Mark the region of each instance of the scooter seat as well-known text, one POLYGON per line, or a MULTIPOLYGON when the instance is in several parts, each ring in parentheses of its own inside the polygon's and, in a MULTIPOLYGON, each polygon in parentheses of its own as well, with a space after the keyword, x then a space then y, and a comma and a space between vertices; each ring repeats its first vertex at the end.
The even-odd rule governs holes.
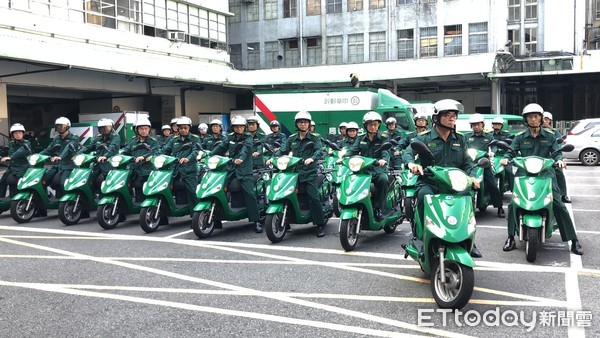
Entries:
POLYGON ((234 177, 230 183, 228 187, 228 191, 231 192, 241 192, 242 190, 240 182, 237 178, 234 177))

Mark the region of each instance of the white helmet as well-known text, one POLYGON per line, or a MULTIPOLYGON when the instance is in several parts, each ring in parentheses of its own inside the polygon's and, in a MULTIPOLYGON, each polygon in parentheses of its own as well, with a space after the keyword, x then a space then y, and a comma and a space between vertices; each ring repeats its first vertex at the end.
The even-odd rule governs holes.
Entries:
POLYGON ((257 116, 253 115, 246 118, 246 120, 247 123, 257 123, 258 125, 258 120, 257 116))
POLYGON ((171 125, 176 124, 177 124, 179 118, 177 117, 175 117, 171 119, 170 123, 171 125))
POLYGON ((213 119, 210 123, 211 126, 215 124, 220 125, 218 126, 222 126, 222 121, 219 119, 213 119))
POLYGON ((310 122, 310 126, 316 126, 315 122, 312 120, 310 122))
POLYGON ((358 124, 355 122, 349 122, 348 124, 347 122, 346 128, 347 130, 351 129, 355 129, 358 130, 359 128, 358 124))
POLYGON ((135 125, 135 127, 136 129, 141 126, 146 126, 151 127, 151 123, 148 118, 143 117, 139 119, 138 119, 135 125))
POLYGON ((111 119, 107 118, 103 118, 99 120, 97 125, 98 127, 99 128, 109 126, 113 127, 114 125, 113 121, 111 119))
POLYGON ((349 123, 343 122, 340 123, 338 128, 340 129, 343 128, 347 128, 348 124, 349 123))
POLYGON ((492 124, 502 124, 503 126, 504 122, 504 119, 501 117, 496 117, 492 120, 492 124))
POLYGON ((444 111, 454 111, 458 114, 465 112, 464 111, 464 106, 459 102, 455 100, 449 99, 442 99, 444 100, 437 101, 434 105, 434 113, 432 114, 436 115, 441 112, 444 111))
POLYGON ((10 129, 9 134, 11 134, 15 131, 20 131, 25 132, 25 129, 23 125, 19 123, 16 123, 12 125, 10 129))
POLYGON ((67 125, 69 128, 71 125, 71 123, 69 119, 65 117, 60 117, 55 121, 55 125, 67 125))
POLYGON ((551 120, 553 120, 553 115, 549 112, 545 111, 544 113, 543 111, 543 118, 547 118, 551 120))
POLYGON ((381 115, 378 113, 374 111, 368 111, 363 117, 362 121, 363 125, 371 121, 379 121, 381 124, 382 120, 381 115))
POLYGON ((469 119, 469 124, 473 124, 477 123, 484 122, 484 118, 482 114, 476 113, 472 115, 471 115, 469 119))
POLYGON ((309 112, 305 111, 299 111, 295 116, 294 121, 296 122, 299 120, 308 120, 312 122, 312 118, 309 112))
POLYGON ((167 130, 171 130, 171 126, 169 125, 164 125, 161 127, 161 131, 167 130))
POLYGON ((420 119, 424 119, 427 120, 427 114, 423 112, 418 112, 414 115, 413 119, 416 123, 416 120, 420 119))
POLYGON ((246 126, 247 124, 247 122, 245 118, 241 116, 234 116, 231 120, 231 125, 234 126, 239 126, 241 125, 246 126))
POLYGON ((270 127, 276 126, 279 127, 280 125, 280 123, 276 120, 274 120, 270 122, 270 127))
POLYGON ((201 131, 207 131, 208 129, 208 125, 206 123, 202 123, 198 126, 198 130, 201 131))
POLYGON ((389 124, 396 124, 397 122, 396 118, 392 117, 390 117, 386 119, 385 123, 386 125, 389 124))
POLYGON ((523 108, 522 115, 524 117, 528 114, 533 113, 537 113, 541 115, 543 115, 544 110, 539 104, 533 103, 531 103, 527 105, 523 108))
POLYGON ((192 124, 192 120, 189 117, 185 116, 181 116, 177 121, 177 125, 189 125, 191 127, 193 123, 192 124))

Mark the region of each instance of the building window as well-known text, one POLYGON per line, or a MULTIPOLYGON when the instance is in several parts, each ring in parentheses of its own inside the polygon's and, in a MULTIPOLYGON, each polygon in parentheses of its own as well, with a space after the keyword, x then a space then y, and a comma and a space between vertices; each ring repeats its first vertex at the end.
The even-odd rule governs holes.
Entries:
POLYGON ((234 45, 230 45, 229 48, 230 57, 230 61, 234 66, 237 69, 243 69, 242 59, 241 46, 240 44, 236 44, 234 45))
POLYGON ((354 34, 348 35, 348 63, 355 63, 364 62, 364 36, 361 32, 360 34, 354 34))
POLYGON ((316 15, 320 15, 321 13, 321 0, 306 0, 306 12, 307 16, 316 15))
POLYGON ((398 30, 398 59, 405 59, 414 58, 414 29, 407 29, 403 30, 398 30))
POLYGON ((327 38, 327 64, 341 64, 343 61, 343 36, 332 36, 327 38))
MULTIPOLYGON (((123 30, 139 33, 140 31, 142 19, 141 6, 141 0, 121 1, 123 0, 93 0, 95 1, 85 0, 85 8, 87 13, 86 18, 87 23, 98 25, 109 28, 113 28, 123 30)), ((50 15, 50 2, 43 0, 30 0, 29 9, 32 13, 44 15, 50 15)), ((26 2, 21 1, 20 3, 26 6, 26 2)), ((177 8, 176 3, 173 7, 177 8)), ((17 3, 17 0, 12 3, 17 3)))
POLYGON ((481 23, 473 23, 469 24, 469 54, 488 53, 488 34, 487 29, 488 25, 486 21, 481 23))
POLYGON ((370 32, 369 35, 369 57, 370 61, 377 61, 386 60, 386 32, 370 32))
POLYGON ((276 41, 272 42, 265 42, 265 67, 268 68, 278 68, 280 60, 279 59, 279 50, 280 42, 276 41))
POLYGON ((246 10, 245 11, 245 17, 247 22, 256 21, 260 20, 259 19, 259 10, 258 1, 256 1, 252 3, 246 3, 245 6, 246 10))
POLYGON ((372 9, 376 9, 385 8, 385 0, 369 0, 369 8, 372 9))
POLYGON ((525 0, 525 19, 528 20, 537 20, 538 18, 538 0, 525 0))
POLYGON ((247 46, 247 64, 246 69, 260 69, 260 43, 256 42, 257 43, 248 43, 247 46))
POLYGON ((299 66, 300 57, 298 45, 298 40, 288 40, 284 42, 284 66, 289 67, 299 66))
POLYGON ((397 0, 397 5, 400 5, 413 4, 417 1, 415 0, 397 0))
POLYGON ((521 54, 520 49, 520 30, 518 29, 512 29, 508 30, 508 38, 507 36, 509 47, 509 52, 514 55, 519 55, 521 54))
POLYGON ((526 53, 530 54, 533 53, 537 52, 537 30, 536 26, 531 28, 525 28, 525 43, 526 53))
POLYGON ((444 55, 448 56, 453 55, 462 55, 462 25, 452 25, 450 26, 444 26, 444 55))
MULTIPOLYGON (((229 18, 229 22, 232 23, 237 23, 241 22, 241 0, 229 0, 229 10, 233 15, 233 16, 229 18)), ((154 0, 150 0, 148 1, 152 1, 154 0)))
POLYGON ((283 3, 283 17, 285 18, 289 18, 296 17, 297 13, 296 0, 284 0, 283 3))
POLYGON ((354 11, 362 11, 363 9, 363 0, 348 0, 347 5, 347 9, 349 12, 354 11))
POLYGON ((521 16, 521 0, 508 0, 508 6, 509 14, 508 18, 509 22, 520 22, 521 16))
POLYGON ((327 12, 328 14, 335 13, 341 13, 342 9, 342 0, 327 0, 327 12))
POLYGON ((420 58, 433 57, 437 57, 437 27, 425 27, 420 29, 420 58))
POLYGON ((264 0, 265 18, 265 20, 277 19, 278 17, 278 0, 264 0))
POLYGON ((306 38, 307 50, 307 59, 308 57, 307 64, 310 65, 322 65, 322 43, 320 38, 306 38))
POLYGON ((600 0, 595 0, 595 16, 596 20, 600 20, 600 0))

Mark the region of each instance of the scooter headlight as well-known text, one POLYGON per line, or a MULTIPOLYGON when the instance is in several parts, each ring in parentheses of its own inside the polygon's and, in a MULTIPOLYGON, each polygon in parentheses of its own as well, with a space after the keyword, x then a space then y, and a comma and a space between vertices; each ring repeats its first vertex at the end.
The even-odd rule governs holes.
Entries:
POLYGON ((278 169, 283 171, 284 170, 286 169, 290 162, 290 158, 288 157, 281 157, 277 159, 276 165, 278 169))
POLYGON ((216 168, 219 162, 219 157, 213 156, 208 159, 207 167, 211 170, 217 169, 216 168))
POLYGON ((448 177, 451 183, 451 185, 452 189, 458 192, 465 191, 468 187, 469 182, 469 178, 463 171, 459 170, 449 170, 448 173, 448 177))
POLYGON ((160 155, 156 157, 155 157, 153 162, 155 167, 158 169, 161 169, 163 166, 166 160, 166 158, 167 157, 160 155))
POLYGON ((74 164, 77 166, 81 166, 83 163, 85 159, 85 156, 81 154, 80 155, 76 155, 73 159, 74 164))
POLYGON ((467 152, 469 156, 474 162, 477 156, 478 151, 476 150, 477 149, 471 148, 467 150, 467 152))
POLYGON ((544 161, 542 159, 538 158, 526 158, 524 162, 524 166, 527 172, 531 173, 532 174, 538 174, 541 170, 543 166, 544 161))
POLYGON ((116 155, 111 157, 110 162, 111 166, 116 168, 117 167, 119 166, 123 158, 123 157, 119 155, 116 155))
POLYGON ((34 154, 28 157, 28 159, 29 165, 33 166, 37 163, 39 159, 39 155, 35 154, 34 154))
POLYGON ((348 166, 352 172, 358 172, 362 167, 364 163, 364 159, 357 157, 352 157, 348 162, 348 166))
POLYGON ((441 227, 434 223, 432 219, 426 216, 425 219, 425 223, 428 230, 433 233, 436 237, 441 238, 445 237, 445 229, 441 227))

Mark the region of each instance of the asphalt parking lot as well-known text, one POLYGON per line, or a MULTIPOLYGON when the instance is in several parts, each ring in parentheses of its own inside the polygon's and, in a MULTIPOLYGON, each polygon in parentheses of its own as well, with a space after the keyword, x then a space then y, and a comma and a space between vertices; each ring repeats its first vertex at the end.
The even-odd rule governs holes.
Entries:
MULTIPOLYGON (((24 336, 256 336, 264 337, 299 336, 347 337, 352 336, 484 336, 503 337, 516 334, 580 337, 600 335, 597 315, 600 311, 600 297, 597 288, 600 276, 599 230, 596 225, 600 220, 600 167, 584 167, 573 163, 566 172, 573 202, 570 206, 585 254, 581 256, 572 255, 557 233, 549 239, 534 264, 526 263, 523 243, 518 243, 518 249, 507 253, 501 250, 506 236, 506 221, 496 217, 493 209, 477 217, 477 243, 484 256, 477 260, 474 292, 470 303, 461 311, 468 316, 438 312, 432 297, 428 278, 411 259, 405 259, 400 245, 406 242, 410 227, 405 223, 393 234, 363 232, 355 252, 345 253, 340 246, 336 218, 329 221, 324 238, 316 238, 314 226, 295 227, 280 244, 272 245, 264 234, 255 234, 247 222, 226 223, 207 240, 198 240, 189 228, 190 218, 170 218, 170 224, 151 234, 144 234, 133 216, 113 230, 102 230, 93 217, 69 228, 61 224, 54 210, 46 217, 19 226, 6 214, 0 215, 0 335, 5 337, 24 336)), ((508 192, 503 199, 509 202, 508 192)))

